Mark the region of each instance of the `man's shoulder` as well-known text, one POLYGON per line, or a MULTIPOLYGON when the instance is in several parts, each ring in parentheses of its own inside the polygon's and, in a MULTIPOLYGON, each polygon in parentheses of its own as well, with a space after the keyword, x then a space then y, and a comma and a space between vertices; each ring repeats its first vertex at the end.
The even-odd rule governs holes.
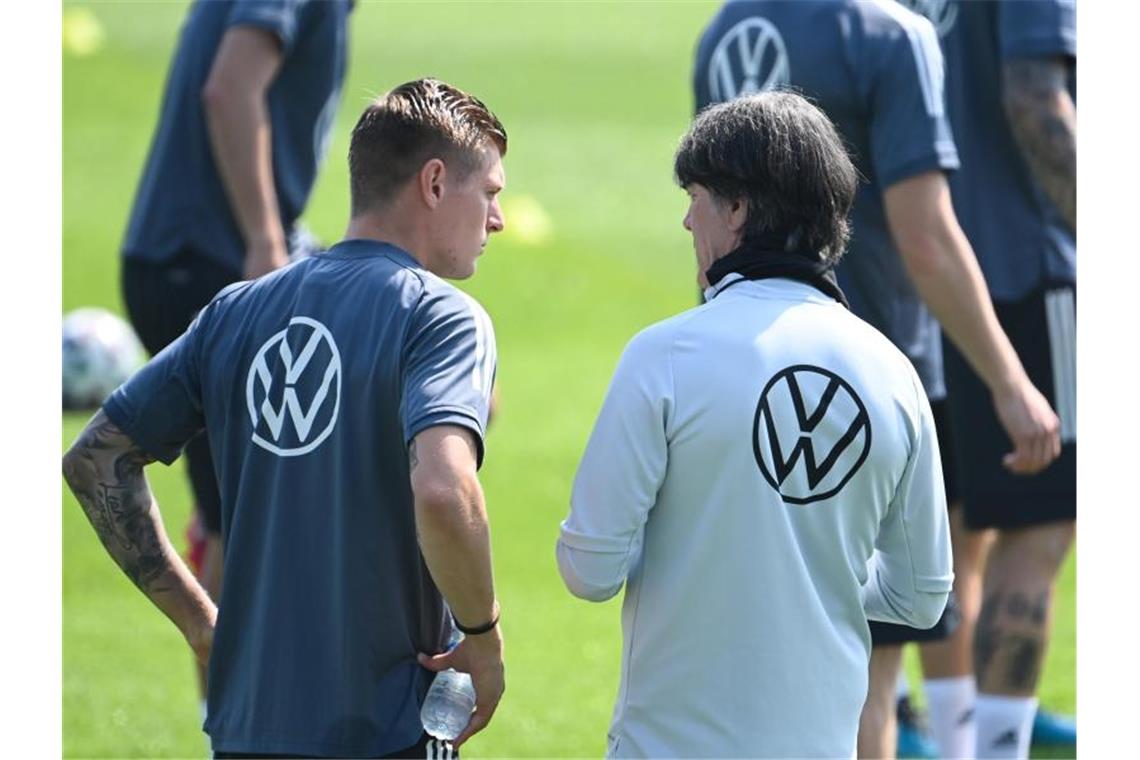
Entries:
POLYGON ((488 318, 487 312, 479 301, 471 295, 452 283, 426 270, 415 270, 414 273, 419 279, 423 290, 424 302, 438 302, 446 306, 459 310, 469 311, 474 315, 480 318, 488 318))

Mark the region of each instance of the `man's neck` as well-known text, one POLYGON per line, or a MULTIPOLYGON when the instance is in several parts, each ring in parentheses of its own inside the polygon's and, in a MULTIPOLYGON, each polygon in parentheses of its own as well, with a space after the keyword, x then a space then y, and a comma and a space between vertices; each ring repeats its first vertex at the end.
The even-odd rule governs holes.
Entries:
POLYGON ((422 256, 426 248, 423 238, 414 225, 394 211, 384 212, 372 212, 352 217, 344 236, 346 240, 356 239, 363 240, 373 240, 394 245, 408 253, 422 265, 427 266, 422 256))

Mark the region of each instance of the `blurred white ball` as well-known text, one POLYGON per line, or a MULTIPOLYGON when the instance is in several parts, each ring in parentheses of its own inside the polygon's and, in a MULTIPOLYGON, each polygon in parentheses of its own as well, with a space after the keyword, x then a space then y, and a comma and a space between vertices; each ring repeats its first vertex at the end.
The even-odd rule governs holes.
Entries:
POLYGON ((129 324, 114 314, 99 308, 81 308, 67 314, 63 320, 62 371, 63 409, 92 409, 100 405, 109 394, 133 374, 145 362, 145 354, 142 346, 129 324))

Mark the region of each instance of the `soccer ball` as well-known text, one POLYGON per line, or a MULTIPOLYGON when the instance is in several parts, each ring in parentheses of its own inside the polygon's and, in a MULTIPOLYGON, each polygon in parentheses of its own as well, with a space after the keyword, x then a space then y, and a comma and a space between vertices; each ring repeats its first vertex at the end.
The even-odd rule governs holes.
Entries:
POLYGON ((146 360, 143 348, 130 326, 114 314, 98 308, 81 308, 66 315, 63 322, 62 360, 62 383, 63 409, 68 410, 85 410, 97 407, 108 395, 133 374, 146 360))

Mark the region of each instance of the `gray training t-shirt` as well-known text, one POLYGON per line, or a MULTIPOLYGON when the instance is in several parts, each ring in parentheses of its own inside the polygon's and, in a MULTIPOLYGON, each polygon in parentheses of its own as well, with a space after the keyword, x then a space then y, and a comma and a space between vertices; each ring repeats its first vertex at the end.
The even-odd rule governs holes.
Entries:
MULTIPOLYGON (((1039 288, 1076 283, 1076 237, 1031 172, 1014 137, 1002 100, 1002 66, 1013 59, 1058 58, 1073 62, 1075 72, 1076 44, 1076 12, 1074 0, 1019 0, 1015 2, 950 2, 938 4, 920 3, 915 8, 930 13, 941 34, 947 65, 947 95, 953 127, 964 165, 952 179, 953 202, 958 217, 973 246, 993 299, 999 302, 1018 301, 1039 288)), ((1070 93, 1075 97, 1075 81, 1070 79, 1070 93)))
POLYGON ((282 223, 287 233, 303 210, 328 147, 347 63, 347 20, 352 4, 346 0, 199 0, 189 9, 168 75, 160 116, 136 195, 122 249, 125 257, 162 262, 185 250, 242 272, 246 246, 215 162, 201 97, 223 35, 233 27, 254 27, 270 32, 279 42, 283 60, 266 97, 273 142, 273 178, 282 223))
POLYGON ((930 399, 945 396, 939 327, 912 285, 888 229, 881 194, 892 184, 931 170, 957 169, 958 158, 944 109, 942 60, 935 32, 928 21, 889 0, 858 2, 851 0, 746 0, 726 3, 705 29, 697 50, 694 83, 697 110, 747 93, 790 87, 814 101, 839 129, 865 182, 860 183, 851 217, 853 237, 836 273, 855 314, 883 332, 914 364, 930 399))
POLYGON ((407 448, 417 432, 445 423, 471 429, 481 448, 496 365, 495 339, 489 317, 472 298, 423 269, 409 254, 388 244, 354 239, 257 280, 227 287, 203 310, 187 332, 113 394, 103 406, 109 418, 146 451, 167 464, 176 460, 184 444, 204 427, 210 437, 221 495, 225 564, 224 587, 210 665, 207 730, 215 751, 361 757, 404 749, 422 736, 418 710, 431 676, 416 663, 416 652, 442 652, 450 630, 449 613, 421 557, 416 535, 407 448))

